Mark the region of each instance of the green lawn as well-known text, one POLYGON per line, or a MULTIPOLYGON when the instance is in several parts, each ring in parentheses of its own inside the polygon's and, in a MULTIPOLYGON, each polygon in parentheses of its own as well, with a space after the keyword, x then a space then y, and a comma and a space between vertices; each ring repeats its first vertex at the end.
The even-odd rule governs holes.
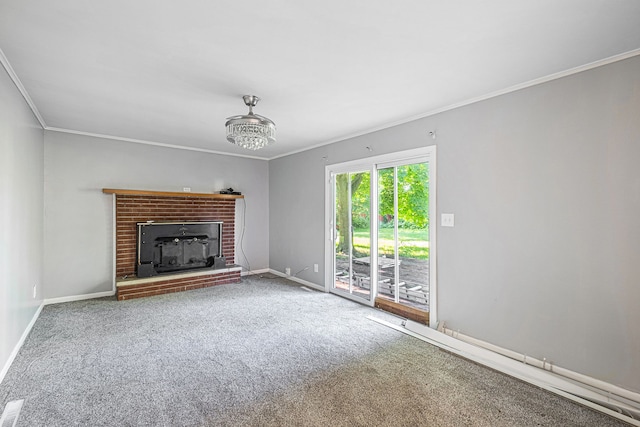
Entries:
MULTIPOLYGON (((424 229, 398 229, 399 237, 399 256, 402 257, 422 259, 427 259, 429 255, 428 230, 424 229)), ((358 255, 365 256, 370 255, 370 241, 368 229, 354 229, 354 249, 358 255)), ((393 241, 393 228, 383 228, 379 230, 378 242, 380 247, 380 252, 392 257, 394 248, 393 241)))

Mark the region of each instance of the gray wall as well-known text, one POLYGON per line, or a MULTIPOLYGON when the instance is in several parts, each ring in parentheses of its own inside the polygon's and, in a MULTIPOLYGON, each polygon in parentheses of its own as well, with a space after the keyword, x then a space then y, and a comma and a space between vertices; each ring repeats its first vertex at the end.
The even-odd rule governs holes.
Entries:
MULTIPOLYGON (((320 262, 324 266, 324 159, 334 163, 432 144, 437 144, 438 217, 442 212, 455 213, 455 228, 438 228, 438 301, 439 319, 455 330, 510 349, 640 392, 640 261, 640 227, 637 222, 640 215, 640 55, 636 57, 456 109, 399 126, 275 160, 270 162, 270 267, 277 270, 320 262), (427 131, 437 129, 438 140, 428 138, 427 131)), ((299 277, 323 285, 323 275, 307 271, 299 277)))
POLYGON ((0 310, 0 371, 5 367, 9 357, 35 313, 42 300, 43 218, 43 131, 26 103, 4 69, 0 65, 0 225, 0 310), (37 286, 37 298, 33 297, 33 285, 37 286))
MULTIPOLYGON (((112 196, 101 193, 103 188, 114 188, 168 191, 182 191, 183 187, 191 187, 191 191, 210 193, 230 186, 243 192, 247 206, 243 247, 252 269, 268 268, 268 165, 266 161, 166 148, 70 134, 45 131, 45 258, 44 265, 46 298, 65 297, 111 291, 113 266, 113 227, 112 196)), ((235 208, 242 219, 245 201, 238 201, 235 208)), ((237 262, 247 265, 238 247, 236 254, 237 262)), ((236 232, 236 240, 239 234, 239 223, 236 232)))

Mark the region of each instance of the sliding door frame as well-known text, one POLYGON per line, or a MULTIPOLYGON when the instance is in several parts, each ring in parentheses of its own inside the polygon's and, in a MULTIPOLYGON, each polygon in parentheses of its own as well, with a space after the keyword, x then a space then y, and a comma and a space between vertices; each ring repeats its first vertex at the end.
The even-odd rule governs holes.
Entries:
POLYGON ((371 262, 371 296, 369 301, 340 292, 335 293, 350 299, 373 306, 377 292, 378 257, 372 252, 378 248, 378 181, 377 176, 379 167, 391 164, 411 163, 413 161, 428 161, 429 165, 429 308, 430 327, 437 328, 437 255, 436 230, 437 226, 436 193, 436 145, 370 157, 341 163, 328 164, 325 168, 325 291, 331 292, 335 281, 335 246, 334 242, 335 224, 335 184, 334 175, 342 173, 365 171, 370 171, 370 198, 371 262))
MULTIPOLYGON (((365 299, 361 296, 354 295, 349 292, 334 289, 335 281, 335 222, 336 214, 335 207, 336 187, 335 176, 341 174, 349 173, 368 172, 371 185, 370 192, 370 211, 373 211, 374 205, 377 210, 377 198, 375 201, 373 195, 377 193, 377 180, 372 179, 372 175, 375 171, 370 162, 355 161, 333 165, 328 165, 325 169, 326 184, 325 209, 325 222, 326 226, 325 237, 325 258, 327 261, 325 264, 325 291, 334 293, 344 297, 370 306, 374 306, 377 289, 377 283, 375 280, 377 265, 377 257, 371 257, 370 272, 370 291, 369 300, 365 299)), ((377 230, 370 229, 370 251, 372 251, 375 243, 377 248, 377 230)), ((349 204, 351 207, 351 185, 348 185, 349 193, 349 204)), ((349 264, 352 265, 352 254, 349 254, 349 264)), ((351 290, 352 279, 350 277, 349 281, 351 290)), ((351 217, 351 208, 349 214, 351 217)))

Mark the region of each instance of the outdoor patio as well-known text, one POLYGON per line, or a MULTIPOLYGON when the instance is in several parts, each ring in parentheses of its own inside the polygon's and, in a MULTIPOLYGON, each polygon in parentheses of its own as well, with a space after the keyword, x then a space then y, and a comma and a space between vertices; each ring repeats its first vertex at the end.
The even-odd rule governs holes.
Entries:
MULTIPOLYGON (((425 311, 429 311, 429 260, 401 257, 399 261, 399 274, 400 281, 399 303, 409 306, 425 311)), ((353 258, 352 293, 368 299, 371 289, 370 257, 365 257, 353 258)), ((395 292, 394 279, 394 260, 389 258, 379 258, 378 289, 378 296, 393 301, 395 292)), ((349 291, 349 258, 338 256, 336 260, 336 288, 349 291)))

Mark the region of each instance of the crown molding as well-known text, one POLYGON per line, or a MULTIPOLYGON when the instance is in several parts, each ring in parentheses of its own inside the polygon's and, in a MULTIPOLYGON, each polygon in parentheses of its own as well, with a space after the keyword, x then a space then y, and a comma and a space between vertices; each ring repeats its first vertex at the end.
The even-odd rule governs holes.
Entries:
POLYGON ((65 133, 143 144, 147 145, 213 154, 269 161, 303 152, 368 134, 428 117, 444 112, 531 87, 623 60, 640 55, 640 48, 639 48, 556 73, 496 91, 413 116, 384 124, 354 133, 341 136, 318 144, 270 157, 263 157, 205 149, 131 138, 47 126, 44 120, 24 86, 11 66, 3 51, 0 48, 0 61, 8 74, 31 109, 34 115, 44 130, 65 133))
POLYGON ((267 161, 267 158, 255 156, 205 149, 194 147, 184 146, 158 142, 124 137, 80 131, 54 127, 46 127, 45 130, 55 132, 72 134, 84 136, 128 142, 161 147, 191 151, 202 152, 212 154, 253 159, 267 161))
POLYGON ((13 69, 3 51, 0 48, 0 62, 19 91, 25 100, 43 129, 47 128, 46 124, 43 118, 28 93, 26 89, 13 69))
POLYGON ((627 59, 636 56, 640 55, 640 48, 634 50, 619 54, 566 70, 529 81, 503 89, 456 103, 424 113, 364 130, 356 133, 346 135, 321 143, 308 147, 272 157, 267 160, 273 160, 339 142, 354 138, 400 125, 435 115, 444 112, 479 102, 541 84, 582 72, 627 59))

